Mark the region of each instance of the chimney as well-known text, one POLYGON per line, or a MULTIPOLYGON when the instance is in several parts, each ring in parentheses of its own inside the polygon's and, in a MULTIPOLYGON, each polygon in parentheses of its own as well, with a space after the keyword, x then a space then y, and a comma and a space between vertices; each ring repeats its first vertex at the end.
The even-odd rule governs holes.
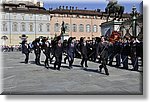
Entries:
POLYGON ((59 6, 59 9, 61 9, 61 6, 59 6))
POLYGON ((52 9, 53 8, 49 8, 50 12, 52 9))
POLYGON ((72 7, 72 10, 74 10, 74 7, 72 7))
POLYGON ((79 7, 76 7, 76 11, 78 8, 79 7))
POLYGON ((97 12, 100 12, 102 10, 98 9, 97 8, 97 12))
POLYGON ((66 9, 68 9, 68 6, 66 6, 66 9))

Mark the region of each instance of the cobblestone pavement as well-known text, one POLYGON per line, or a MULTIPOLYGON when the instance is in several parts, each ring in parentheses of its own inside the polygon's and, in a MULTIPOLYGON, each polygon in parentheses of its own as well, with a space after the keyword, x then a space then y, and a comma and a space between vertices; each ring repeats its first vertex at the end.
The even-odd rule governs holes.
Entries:
MULTIPOLYGON (((85 70, 81 69, 80 64, 81 59, 75 59, 73 69, 68 69, 68 63, 66 64, 62 64, 61 71, 59 71, 51 69, 47 69, 43 66, 44 64, 44 59, 45 57, 42 53, 41 62, 42 66, 37 66, 34 62, 34 55, 32 52, 30 55, 30 63, 28 64, 23 63, 24 59, 24 55, 20 52, 4 52, 3 55, 3 81, 2 86, 3 84, 3 90, 4 90, 2 94, 143 94, 143 84, 142 80, 143 76, 143 72, 137 71, 126 70, 119 68, 112 67, 108 66, 109 71, 110 75, 108 76, 103 73, 100 73, 97 71, 99 64, 88 61, 88 66, 87 70, 85 70)), ((50 67, 53 67, 53 64, 50 64, 50 67)), ((131 68, 131 64, 129 67, 131 68)), ((141 67, 140 70, 142 70, 141 67)))

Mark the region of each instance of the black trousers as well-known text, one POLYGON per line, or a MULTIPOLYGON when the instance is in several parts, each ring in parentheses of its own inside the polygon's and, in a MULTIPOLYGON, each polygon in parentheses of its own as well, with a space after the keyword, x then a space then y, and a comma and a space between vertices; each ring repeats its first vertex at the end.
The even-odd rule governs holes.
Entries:
POLYGON ((87 66, 87 60, 88 58, 86 54, 83 54, 82 57, 83 57, 81 63, 82 67, 85 62, 85 66, 87 66))
POLYGON ((119 53, 117 53, 116 58, 116 66, 120 66, 121 64, 121 54, 119 53))
POLYGON ((64 61, 65 64, 66 62, 66 61, 68 58, 68 56, 65 56, 64 61))
POLYGON ((109 58, 109 65, 112 65, 113 59, 116 54, 117 53, 110 53, 109 58))
POLYGON ((131 56, 131 60, 133 68, 133 70, 138 71, 138 57, 136 56, 131 56))
POLYGON ((46 58, 45 57, 45 61, 44 64, 45 62, 45 67, 47 67, 48 66, 49 67, 48 59, 49 61, 50 57, 50 53, 44 53, 46 58))
POLYGON ((62 55, 58 55, 60 56, 55 56, 55 60, 56 58, 54 65, 54 69, 56 69, 60 70, 62 58, 62 55), (56 65, 58 65, 58 68, 56 68, 56 65))
POLYGON ((128 56, 126 55, 121 55, 123 67, 124 69, 128 69, 128 56))
POLYGON ((106 64, 107 64, 107 58, 101 58, 101 61, 102 65, 100 65, 99 69, 100 67, 100 73, 102 69, 103 67, 105 71, 105 73, 106 75, 110 75, 109 74, 106 64))
POLYGON ((74 61, 74 56, 68 56, 69 66, 70 67, 72 67, 72 65, 74 61))
POLYGON ((35 58, 36 56, 35 61, 35 63, 39 65, 40 63, 40 53, 35 53, 35 58))
POLYGON ((55 55, 51 55, 50 58, 50 63, 52 63, 54 56, 55 55))
POLYGON ((92 61, 94 61, 95 62, 97 57, 96 52, 93 52, 92 57, 91 55, 92 61))
POLYGON ((25 53, 25 63, 28 63, 29 57, 29 53, 25 53))

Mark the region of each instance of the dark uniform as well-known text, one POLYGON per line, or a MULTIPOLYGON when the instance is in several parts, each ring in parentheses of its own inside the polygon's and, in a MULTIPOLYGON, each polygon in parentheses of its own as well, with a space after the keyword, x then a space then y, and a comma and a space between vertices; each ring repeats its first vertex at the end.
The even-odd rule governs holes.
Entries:
POLYGON ((62 59, 63 47, 62 43, 60 43, 60 38, 56 38, 58 39, 54 48, 54 55, 56 60, 55 61, 54 65, 54 69, 60 70, 61 64, 62 59), (56 65, 58 65, 58 68, 56 68, 56 65))
POLYGON ((91 44, 92 51, 91 52, 91 59, 94 63, 96 61, 97 55, 96 54, 97 42, 93 41, 91 44))
POLYGON ((130 54, 130 43, 127 41, 123 43, 122 46, 121 55, 123 67, 124 69, 128 69, 128 57, 130 54))
POLYGON ((114 47, 113 43, 109 43, 108 52, 109 64, 111 67, 112 65, 113 59, 115 55, 114 50, 115 50, 114 47))
POLYGON ((81 52, 80 49, 81 51, 80 46, 80 44, 77 40, 76 43, 76 47, 75 54, 75 58, 81 58, 81 54, 79 53, 81 52))
POLYGON ((116 41, 114 44, 114 50, 115 56, 114 56, 116 59, 116 67, 119 67, 121 64, 121 49, 122 43, 120 41, 116 41))
POLYGON ((75 52, 76 46, 74 42, 72 42, 73 39, 71 37, 69 42, 68 40, 67 53, 69 63, 69 67, 71 70, 72 66, 73 62, 74 62, 75 52))
POLYGON ((63 43, 63 48, 65 57, 64 58, 64 62, 66 65, 66 60, 68 59, 67 50, 68 45, 68 41, 64 40, 63 43))
POLYGON ((35 55, 35 63, 38 65, 40 65, 40 61, 41 49, 40 39, 38 38, 36 39, 34 39, 36 40, 32 42, 33 48, 35 55))
MULTIPOLYGON (((87 55, 88 51, 87 53, 87 43, 86 42, 80 41, 80 49, 82 58, 81 65, 83 68, 84 66, 83 65, 85 62, 85 67, 89 67, 87 65, 88 56, 87 55)), ((84 37, 83 39, 81 38, 83 41, 84 37)))
POLYGON ((142 41, 138 43, 137 44, 136 50, 137 54, 138 55, 136 56, 141 58, 141 66, 143 66, 143 41, 142 41))
POLYGON ((27 64, 28 63, 30 50, 29 44, 25 43, 28 41, 22 41, 22 53, 25 54, 26 58, 25 56, 25 63, 27 64))
POLYGON ((55 40, 51 40, 50 49, 50 55, 51 53, 50 59, 50 63, 52 63, 54 56, 54 49, 56 41, 55 40))
POLYGON ((133 68, 132 70, 137 71, 138 69, 138 63, 137 50, 137 44, 138 44, 135 40, 130 43, 131 47, 131 60, 133 68))
POLYGON ((45 61, 44 64, 46 68, 49 67, 49 62, 48 61, 50 58, 50 44, 45 37, 44 39, 41 40, 43 40, 42 42, 42 46, 43 54, 44 52, 46 59, 45 57, 45 61))
POLYGON ((106 65, 107 63, 108 53, 108 49, 109 45, 108 42, 104 41, 105 42, 100 42, 98 46, 97 53, 97 55, 100 55, 102 63, 103 64, 99 66, 100 70, 100 73, 103 67, 107 76, 108 74, 109 76, 108 70, 106 65))
POLYGON ((92 53, 93 55, 92 48, 92 42, 88 41, 86 41, 87 51, 88 60, 91 61, 92 61, 92 53))

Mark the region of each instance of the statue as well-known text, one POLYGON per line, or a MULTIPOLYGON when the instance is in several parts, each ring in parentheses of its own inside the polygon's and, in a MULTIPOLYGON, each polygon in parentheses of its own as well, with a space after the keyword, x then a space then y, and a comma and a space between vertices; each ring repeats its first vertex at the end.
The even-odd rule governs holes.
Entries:
POLYGON ((61 35, 64 34, 65 34, 65 29, 66 31, 65 26, 65 24, 63 20, 61 28, 61 35))
POLYGON ((108 2, 106 9, 105 7, 105 12, 108 14, 107 18, 107 22, 108 21, 111 14, 115 14, 115 18, 112 20, 116 20, 117 16, 118 18, 118 22, 122 17, 123 12, 124 14, 124 6, 119 5, 117 1, 115 0, 109 0, 109 4, 108 2))
POLYGON ((64 40, 64 35, 66 30, 64 20, 62 23, 61 29, 61 33, 62 41, 64 40))

